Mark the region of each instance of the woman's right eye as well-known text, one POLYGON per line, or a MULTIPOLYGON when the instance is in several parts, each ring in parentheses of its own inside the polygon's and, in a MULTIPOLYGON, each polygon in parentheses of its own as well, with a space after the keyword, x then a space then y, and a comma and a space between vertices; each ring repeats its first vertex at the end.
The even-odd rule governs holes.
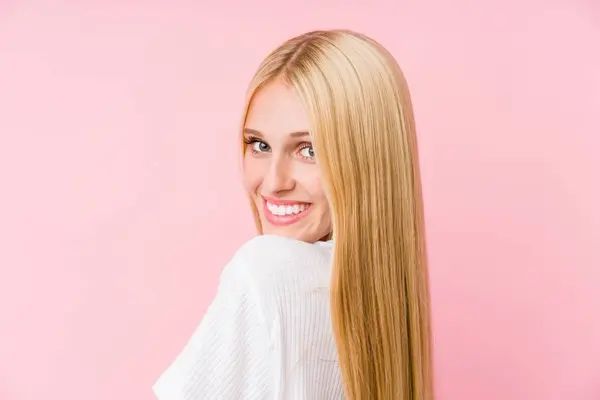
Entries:
POLYGON ((271 149, 267 143, 257 140, 253 140, 249 145, 250 146, 252 151, 256 153, 260 153, 267 152, 271 149))

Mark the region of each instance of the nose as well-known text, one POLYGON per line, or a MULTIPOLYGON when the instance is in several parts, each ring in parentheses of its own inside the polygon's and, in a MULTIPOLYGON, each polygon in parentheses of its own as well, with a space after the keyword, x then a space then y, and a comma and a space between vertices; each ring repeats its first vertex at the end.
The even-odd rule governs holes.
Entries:
POLYGON ((293 189, 295 185, 295 181, 293 177, 291 161, 287 157, 278 155, 271 158, 270 164, 262 183, 263 189, 270 194, 278 194, 293 189))

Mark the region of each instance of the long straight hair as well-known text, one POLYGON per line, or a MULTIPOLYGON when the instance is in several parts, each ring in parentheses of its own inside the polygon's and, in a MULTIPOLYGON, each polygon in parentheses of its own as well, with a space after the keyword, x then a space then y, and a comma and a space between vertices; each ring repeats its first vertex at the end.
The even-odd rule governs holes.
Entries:
MULTIPOLYGON (((346 399, 353 400, 429 400, 434 399, 429 290, 424 225, 424 216, 414 116, 407 84, 395 59, 379 44, 365 35, 346 30, 312 31, 290 39, 268 55, 259 67, 249 87, 244 122, 254 95, 269 83, 280 79, 295 89, 308 115, 313 144, 332 215, 334 240, 331 292, 331 313, 346 399)), ((263 233, 257 210, 252 203, 258 233, 263 233)))

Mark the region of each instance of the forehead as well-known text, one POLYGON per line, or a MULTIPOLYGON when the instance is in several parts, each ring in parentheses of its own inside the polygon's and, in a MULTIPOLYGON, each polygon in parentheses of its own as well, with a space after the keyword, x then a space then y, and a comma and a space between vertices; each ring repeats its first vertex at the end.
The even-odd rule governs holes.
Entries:
POLYGON ((299 131, 307 131, 309 126, 307 117, 299 98, 292 87, 278 82, 268 85, 255 94, 250 106, 244 127, 259 131, 266 135, 276 135, 299 131))

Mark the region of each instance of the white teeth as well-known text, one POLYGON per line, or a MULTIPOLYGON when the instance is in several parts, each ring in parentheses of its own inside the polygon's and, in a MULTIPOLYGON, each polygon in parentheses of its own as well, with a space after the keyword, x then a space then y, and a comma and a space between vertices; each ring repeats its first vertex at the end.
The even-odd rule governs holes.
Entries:
POLYGON ((275 205, 271 203, 267 202, 267 207, 273 214, 281 216, 298 214, 308 208, 308 204, 303 203, 299 203, 292 205, 275 205))

